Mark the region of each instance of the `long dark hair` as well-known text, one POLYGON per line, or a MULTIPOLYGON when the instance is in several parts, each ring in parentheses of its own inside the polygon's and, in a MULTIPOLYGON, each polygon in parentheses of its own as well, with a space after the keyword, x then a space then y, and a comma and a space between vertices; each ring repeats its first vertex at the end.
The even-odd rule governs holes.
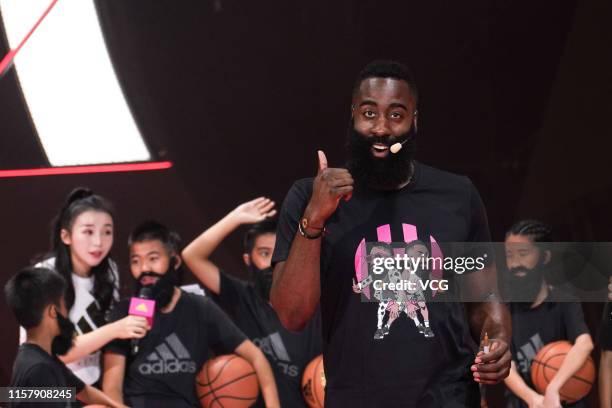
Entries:
MULTIPOLYGON (((112 205, 107 199, 95 194, 89 189, 80 187, 73 190, 68 196, 62 208, 54 219, 51 239, 52 253, 55 257, 55 270, 65 278, 68 283, 65 295, 66 306, 70 310, 74 304, 75 298, 75 293, 71 275, 73 269, 72 265, 70 248, 61 240, 61 230, 71 231, 75 220, 80 214, 91 210, 106 213, 113 217, 113 210, 112 205)), ((110 268, 110 252, 100 264, 92 268, 91 274, 94 278, 93 295, 104 313, 109 310, 114 300, 113 296, 115 277, 110 268)))

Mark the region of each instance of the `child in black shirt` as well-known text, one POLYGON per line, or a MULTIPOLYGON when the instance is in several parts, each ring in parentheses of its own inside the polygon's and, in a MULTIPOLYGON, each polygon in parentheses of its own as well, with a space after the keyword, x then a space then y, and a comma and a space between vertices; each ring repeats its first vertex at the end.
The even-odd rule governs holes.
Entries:
POLYGON ((535 406, 560 406, 576 408, 588 406, 586 400, 582 399, 570 405, 562 401, 561 389, 564 384, 584 363, 593 349, 593 342, 586 326, 580 302, 559 302, 560 298, 547 284, 544 273, 546 266, 550 264, 552 253, 548 244, 552 241, 550 231, 542 222, 535 220, 524 220, 515 224, 506 234, 505 245, 507 273, 505 277, 505 296, 510 305, 512 324, 512 340, 511 345, 513 357, 510 375, 504 380, 508 390, 507 407, 524 408, 535 406), (544 394, 538 394, 531 380, 531 369, 532 363, 539 350, 547 344, 564 339, 572 343, 572 347, 556 373, 550 379, 544 394))
MULTIPOLYGON (((13 368, 11 387, 70 387, 76 389, 76 398, 85 403, 96 403, 114 407, 124 406, 111 399, 99 390, 85 384, 73 374, 57 357, 68 352, 71 346, 74 333, 74 326, 68 318, 64 298, 66 283, 62 276, 46 268, 29 267, 21 271, 10 279, 5 288, 5 293, 9 306, 16 317, 19 324, 26 329, 27 335, 26 342, 20 346, 13 368)), ((40 403, 16 402, 11 405, 16 407, 41 406, 40 403)), ((65 403, 48 403, 44 406, 65 406, 65 403)))
MULTIPOLYGON (((269 303, 269 292, 272 282, 272 273, 271 260, 276 238, 276 223, 270 219, 276 212, 273 201, 263 196, 240 205, 204 232, 183 250, 183 259, 193 273, 204 285, 213 298, 233 320, 240 330, 262 350, 273 369, 282 406, 299 408, 308 406, 302 396, 301 381, 305 369, 308 363, 322 352, 321 345, 320 314, 316 315, 301 332, 291 332, 284 328, 276 312, 269 303), (249 272, 249 280, 239 279, 216 266, 210 259, 212 253, 232 231, 244 224, 249 225, 244 237, 244 247, 243 260, 249 272)), ((259 400, 253 407, 263 407, 263 401, 259 400)))

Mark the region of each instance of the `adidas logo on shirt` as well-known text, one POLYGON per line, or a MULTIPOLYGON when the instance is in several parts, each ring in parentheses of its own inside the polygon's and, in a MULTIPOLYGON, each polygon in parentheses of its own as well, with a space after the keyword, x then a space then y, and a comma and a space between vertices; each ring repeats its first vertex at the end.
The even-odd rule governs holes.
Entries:
POLYGON ((279 333, 277 332, 261 339, 257 338, 253 339, 253 343, 272 359, 285 375, 288 375, 295 378, 299 372, 299 368, 295 365, 289 364, 291 363, 291 359, 279 333))
POLYGON ((520 347, 516 354, 518 362, 518 370, 523 373, 529 373, 531 369, 531 364, 537 353, 544 345, 539 333, 534 334, 528 342, 520 347))
POLYGON ((196 363, 192 360, 189 353, 175 333, 170 334, 172 335, 167 336, 163 342, 155 348, 155 350, 146 357, 148 362, 140 364, 138 368, 139 372, 144 375, 188 373, 196 373, 196 363))

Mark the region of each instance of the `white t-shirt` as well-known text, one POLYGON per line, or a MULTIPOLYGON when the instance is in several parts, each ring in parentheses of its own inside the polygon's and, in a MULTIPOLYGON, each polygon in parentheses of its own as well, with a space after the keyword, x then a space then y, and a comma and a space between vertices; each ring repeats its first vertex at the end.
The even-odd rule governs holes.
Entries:
MULTIPOLYGON (((100 327, 105 324, 105 311, 102 311, 98 303, 92 295, 94 283, 94 277, 81 277, 72 272, 71 276, 75 294, 75 299, 72 307, 69 312, 69 318, 74 324, 78 335, 86 334, 100 327)), ((100 350, 93 353, 67 365, 77 377, 87 384, 94 384, 100 377, 100 350)), ((118 303, 119 299, 119 278, 117 266, 114 261, 109 260, 110 269, 114 287, 113 296, 118 303)), ((37 267, 43 267, 55 270, 55 258, 51 257, 35 265, 37 267)), ((20 344, 24 342, 26 338, 26 334, 24 329, 20 327, 20 344)))

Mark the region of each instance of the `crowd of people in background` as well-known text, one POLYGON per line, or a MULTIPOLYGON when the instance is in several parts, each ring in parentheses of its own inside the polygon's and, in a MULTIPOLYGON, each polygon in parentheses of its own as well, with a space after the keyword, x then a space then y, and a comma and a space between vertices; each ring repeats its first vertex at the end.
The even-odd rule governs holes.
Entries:
MULTIPOLYGON (((276 238, 275 203, 263 197, 241 204, 182 249, 177 233, 153 221, 138 226, 129 238, 130 267, 136 288, 152 282, 157 289, 157 304, 162 315, 152 333, 145 318, 127 315, 127 301, 120 301, 118 267, 110 256, 114 235, 112 208, 108 200, 85 189, 78 189, 71 193, 55 222, 52 251, 40 261, 16 274, 5 288, 7 299, 21 326, 19 354, 13 367, 12 386, 75 386, 83 402, 121 406, 129 401, 130 406, 192 406, 195 402, 193 372, 149 379, 136 368, 167 336, 178 333, 197 367, 201 367, 211 347, 218 353, 233 352, 247 357, 258 370, 262 385, 268 387, 268 401, 275 401, 277 392, 282 406, 305 406, 300 387, 301 376, 306 365, 321 352, 321 323, 318 313, 299 334, 288 331, 281 323, 269 300, 272 277, 271 260, 276 238), (215 265, 209 258, 227 236, 242 225, 247 225, 242 258, 250 279, 242 280, 215 265), (205 289, 204 297, 180 291, 177 271, 184 263, 205 289), (137 356, 130 356, 130 339, 142 339, 148 340, 137 356), (279 342, 291 360, 283 362, 275 356, 273 342, 279 342)), ((585 322, 580 303, 556 302, 554 289, 546 283, 543 272, 552 257, 547 245, 552 242, 549 229, 542 223, 534 220, 524 220, 511 227, 506 236, 506 272, 515 286, 534 301, 509 303, 512 320, 512 368, 506 380, 508 407, 539 407, 547 398, 559 402, 559 388, 584 362, 595 346, 585 322), (572 353, 544 395, 537 393, 531 380, 530 367, 538 347, 557 340, 568 340, 573 344, 572 353)), ((612 373, 612 311, 607 303, 601 328, 600 393, 603 407, 610 396, 612 373)), ((587 407, 584 399, 570 406, 587 407)), ((266 400, 261 396, 257 406, 264 406, 266 400)))

